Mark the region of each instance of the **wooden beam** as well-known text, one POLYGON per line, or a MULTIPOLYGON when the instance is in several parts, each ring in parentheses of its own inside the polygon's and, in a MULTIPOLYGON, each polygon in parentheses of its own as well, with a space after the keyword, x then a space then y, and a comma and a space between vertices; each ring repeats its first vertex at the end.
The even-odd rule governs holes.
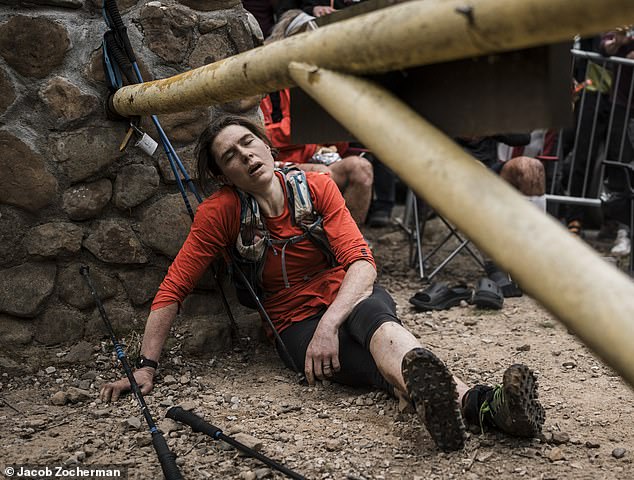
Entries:
POLYGON ((630 0, 530 0, 483 0, 467 3, 463 0, 416 0, 385 8, 272 43, 167 79, 121 88, 112 99, 112 108, 123 116, 182 111, 196 106, 217 104, 285 88, 295 84, 286 69, 291 61, 306 62, 339 71, 357 74, 377 73, 560 42, 570 40, 575 34, 590 35, 627 23, 634 23, 634 3, 630 0))

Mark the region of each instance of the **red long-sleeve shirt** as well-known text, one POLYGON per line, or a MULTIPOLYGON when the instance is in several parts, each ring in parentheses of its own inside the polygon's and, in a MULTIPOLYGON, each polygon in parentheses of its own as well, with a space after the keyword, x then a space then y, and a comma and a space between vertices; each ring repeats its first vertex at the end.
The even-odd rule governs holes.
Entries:
MULTIPOLYGON (((347 209, 343 198, 330 176, 314 172, 307 172, 306 176, 314 207, 323 217, 323 227, 339 265, 330 269, 323 253, 308 238, 287 247, 285 253, 287 275, 291 286, 285 289, 282 274, 281 245, 272 247, 268 250, 263 273, 263 285, 266 292, 275 292, 264 299, 264 305, 278 331, 282 331, 293 322, 301 321, 331 304, 336 296, 348 266, 358 260, 365 260, 375 266, 371 252, 347 209)), ((181 303, 189 293, 217 255, 234 246, 240 227, 240 201, 236 191, 229 187, 223 187, 199 206, 189 234, 160 287, 152 305, 152 311, 176 302, 181 303)), ((301 228, 292 223, 288 204, 286 200, 283 213, 276 217, 265 217, 266 226, 273 238, 288 238, 302 233, 301 228)), ((286 190, 281 174, 277 173, 278 178, 286 190)))

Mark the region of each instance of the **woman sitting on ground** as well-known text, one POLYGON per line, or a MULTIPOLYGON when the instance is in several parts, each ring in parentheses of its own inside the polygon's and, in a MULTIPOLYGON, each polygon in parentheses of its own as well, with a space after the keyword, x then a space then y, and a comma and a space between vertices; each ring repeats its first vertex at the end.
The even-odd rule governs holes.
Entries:
MULTIPOLYGON (((465 436, 464 421, 482 428, 492 426, 514 435, 533 436, 539 433, 544 420, 543 409, 536 399, 536 380, 527 366, 513 365, 506 370, 501 387, 479 385, 470 389, 451 374, 445 365, 402 326, 396 315, 395 303, 385 289, 375 283, 376 271, 372 254, 346 207, 338 188, 327 174, 309 172, 305 174, 314 210, 323 218, 323 228, 337 263, 332 267, 322 250, 307 238, 282 246, 274 242, 303 233, 292 220, 284 173, 274 169, 274 151, 262 128, 246 118, 229 116, 217 119, 201 136, 197 149, 201 181, 210 177, 223 186, 199 206, 188 237, 171 266, 155 298, 146 325, 141 351, 143 357, 157 363, 179 306, 215 258, 262 238, 246 235, 241 229, 242 198, 251 198, 257 203, 264 228, 263 237, 270 239, 259 286, 265 293, 264 304, 292 360, 281 356, 287 366, 301 365, 310 385, 317 379, 327 379, 344 384, 379 388, 411 401, 440 449, 449 450, 463 448, 465 436)), ((115 400, 130 386, 126 378, 102 387, 101 398, 106 401, 115 400)), ((133 373, 144 394, 153 388, 154 367, 146 366, 133 373)))

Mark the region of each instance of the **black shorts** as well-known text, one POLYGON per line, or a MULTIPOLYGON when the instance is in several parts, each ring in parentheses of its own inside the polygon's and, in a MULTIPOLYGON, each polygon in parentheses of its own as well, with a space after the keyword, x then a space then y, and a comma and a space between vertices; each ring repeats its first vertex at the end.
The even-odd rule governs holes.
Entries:
MULTIPOLYGON (((396 304, 387 291, 382 287, 375 284, 371 295, 356 305, 339 330, 339 358, 341 370, 331 377, 332 381, 352 386, 366 386, 383 389, 393 395, 393 388, 383 377, 378 370, 370 351, 370 341, 374 333, 384 322, 400 322, 396 315, 396 304)), ((304 320, 293 324, 281 332, 280 336, 298 368, 303 372, 306 353, 309 344, 324 312, 322 312, 304 320)), ((287 366, 292 369, 292 365, 278 346, 278 353, 287 366)))

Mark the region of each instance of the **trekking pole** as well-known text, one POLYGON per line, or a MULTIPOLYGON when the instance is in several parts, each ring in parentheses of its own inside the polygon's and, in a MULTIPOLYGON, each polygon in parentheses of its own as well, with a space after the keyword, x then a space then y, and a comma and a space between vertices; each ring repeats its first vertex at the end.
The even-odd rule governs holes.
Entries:
MULTIPOLYGON (((127 30, 119 12, 116 0, 104 0, 103 7, 105 20, 116 36, 128 59, 136 76, 136 81, 143 84, 143 78, 130 42, 127 34, 127 30)), ((156 115, 151 115, 151 118, 156 128, 175 176, 182 194, 183 189, 180 177, 178 171, 180 170, 187 185, 196 198, 198 202, 202 202, 202 198, 199 194, 179 157, 164 131, 156 115)), ((193 212, 188 200, 184 194, 184 200, 189 212, 193 212)))
MULTIPOLYGON (((127 30, 119 12, 116 0, 103 0, 103 12, 106 23, 112 30, 106 33, 107 48, 115 54, 115 60, 121 64, 125 75, 131 83, 143 83, 143 78, 127 34, 127 30)), ((189 189, 195 197, 198 203, 202 203, 202 198, 178 155, 162 127, 156 114, 150 116, 156 128, 171 168, 174 174, 175 180, 190 217, 193 221, 194 212, 181 179, 181 174, 189 189)), ((212 265, 212 272, 222 300, 223 306, 234 328, 237 329, 237 324, 230 307, 223 287, 219 279, 216 267, 212 265)))
POLYGON ((248 280, 245 275, 234 260, 231 265, 234 271, 237 272, 240 279, 246 287, 253 299, 259 312, 265 319, 272 331, 276 340, 291 364, 291 365, 300 378, 300 382, 307 382, 303 371, 299 369, 293 358, 290 354, 273 323, 271 319, 260 300, 259 297, 248 280))
POLYGON ((216 440, 222 440, 247 455, 257 459, 274 469, 286 475, 290 478, 298 480, 305 480, 305 477, 289 469, 232 438, 224 434, 221 429, 205 421, 204 419, 190 411, 184 410, 182 407, 176 406, 170 408, 166 413, 166 417, 190 426, 194 432, 201 432, 211 437, 216 440))
POLYGON ((152 435, 152 442, 160 463, 164 476, 166 480, 184 480, 175 461, 176 456, 168 447, 165 439, 153 420, 139 387, 134 377, 130 366, 126 356, 116 337, 112 324, 108 318, 102 303, 96 291, 91 279, 88 266, 81 266, 79 271, 86 281, 110 336, 119 360, 123 368, 130 383, 132 392, 135 396, 152 435))

